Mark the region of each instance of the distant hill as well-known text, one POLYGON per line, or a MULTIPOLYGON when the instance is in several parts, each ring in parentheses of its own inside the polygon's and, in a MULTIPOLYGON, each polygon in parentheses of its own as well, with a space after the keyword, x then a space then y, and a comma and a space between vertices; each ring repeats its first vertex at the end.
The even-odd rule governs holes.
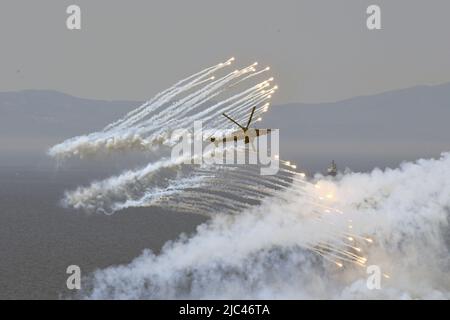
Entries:
POLYGON ((140 102, 126 101, 106 101, 78 98, 55 91, 33 90, 0 93, 0 151, 0 165, 33 165, 37 161, 41 163, 47 160, 46 151, 52 145, 73 136, 100 130, 107 124, 140 105, 140 102))
POLYGON ((434 86, 421 86, 369 96, 358 97, 333 103, 311 104, 290 104, 272 107, 258 126, 280 128, 281 144, 281 156, 293 160, 313 171, 324 169, 332 159, 336 160, 342 170, 346 165, 355 170, 365 170, 378 166, 396 166, 403 160, 413 160, 423 157, 437 156, 443 151, 450 151, 450 84, 434 86))
MULTIPOLYGON (((282 158, 293 160, 311 172, 323 169, 333 158, 341 169, 346 166, 356 170, 366 170, 376 166, 396 166, 403 160, 412 160, 422 157, 438 156, 442 151, 450 150, 450 84, 435 86, 423 86, 368 96, 358 97, 333 103, 309 104, 292 104, 273 106, 257 127, 280 128, 282 158)), ((107 101, 84 99, 53 91, 26 90, 26 91, 0 93, 0 165, 21 163, 26 164, 34 163, 35 158, 46 159, 45 152, 48 147, 69 137, 98 130, 141 104, 137 101, 107 101)))
POLYGON ((140 102, 130 101, 104 101, 78 98, 62 93, 54 91, 47 91, 27 90, 25 91, 0 93, 0 134, 26 136, 30 134, 52 137, 64 137, 84 133, 88 131, 99 130, 104 126, 140 104, 140 102))

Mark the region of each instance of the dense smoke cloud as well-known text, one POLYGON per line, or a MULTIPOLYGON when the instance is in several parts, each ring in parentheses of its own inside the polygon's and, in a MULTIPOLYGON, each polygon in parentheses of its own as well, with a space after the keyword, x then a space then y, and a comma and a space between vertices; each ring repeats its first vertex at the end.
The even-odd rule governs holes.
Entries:
POLYGON ((84 282, 90 286, 82 294, 87 298, 262 298, 389 298, 400 299, 431 298, 450 299, 449 257, 448 250, 449 241, 448 224, 450 201, 450 154, 443 154, 440 159, 420 160, 415 163, 403 163, 399 169, 382 171, 377 169, 370 173, 348 173, 335 180, 317 177, 316 187, 307 189, 310 197, 299 197, 294 183, 291 189, 280 191, 279 197, 268 198, 260 205, 236 215, 218 215, 199 227, 191 238, 183 237, 167 244, 158 256, 148 250, 128 265, 116 266, 98 271, 84 282), (380 290, 368 290, 366 267, 328 255, 325 260, 314 249, 321 243, 333 244, 338 247, 356 246, 367 260, 366 265, 378 265, 384 273, 380 290), (339 208, 337 212, 316 212, 316 206, 307 200, 319 196, 331 207, 339 208), (346 239, 336 235, 351 235, 346 239), (343 267, 336 265, 341 260, 343 267))

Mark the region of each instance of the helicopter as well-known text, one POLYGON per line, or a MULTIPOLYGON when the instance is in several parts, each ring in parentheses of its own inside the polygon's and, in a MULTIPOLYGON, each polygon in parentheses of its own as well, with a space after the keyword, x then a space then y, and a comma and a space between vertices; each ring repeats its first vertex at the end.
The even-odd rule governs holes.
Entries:
POLYGON ((224 144, 228 141, 235 141, 235 142, 243 140, 245 144, 251 144, 254 151, 255 149, 253 143, 254 139, 261 136, 270 134, 273 129, 264 129, 250 128, 250 126, 256 107, 253 107, 250 114, 248 121, 245 127, 232 118, 224 113, 221 114, 240 128, 240 130, 233 131, 232 133, 224 137, 219 138, 213 137, 215 136, 210 137, 210 141, 215 143, 216 148, 221 140, 224 144))

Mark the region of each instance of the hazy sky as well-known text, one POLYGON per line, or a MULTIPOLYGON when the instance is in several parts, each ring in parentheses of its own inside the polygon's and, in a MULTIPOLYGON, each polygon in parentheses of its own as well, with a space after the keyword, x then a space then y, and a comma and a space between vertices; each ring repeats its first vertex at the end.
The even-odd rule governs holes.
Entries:
POLYGON ((270 65, 280 87, 273 103, 295 102, 329 101, 421 84, 432 84, 450 81, 450 1, 446 0, 370 0, 241 1, 233 0, 222 1, 202 0, 177 1, 47 0, 34 1, 2 0, 0 6, 0 91, 27 89, 52 89, 83 97, 106 99, 146 99, 183 77, 203 68, 235 56, 240 65, 257 61, 264 65, 270 65), (82 12, 82 31, 69 31, 66 27, 66 7, 71 4, 80 5, 82 12), (371 4, 381 5, 382 30, 370 31, 366 28, 366 7, 371 4))

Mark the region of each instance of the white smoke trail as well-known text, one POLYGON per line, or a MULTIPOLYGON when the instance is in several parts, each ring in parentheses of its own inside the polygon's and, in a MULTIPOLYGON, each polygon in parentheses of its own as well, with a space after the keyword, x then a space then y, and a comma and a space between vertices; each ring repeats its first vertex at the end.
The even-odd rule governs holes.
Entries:
MULTIPOLYGON (((191 127, 194 120, 204 120, 204 128, 212 128, 215 124, 216 119, 221 117, 222 110, 230 110, 235 109, 241 112, 243 108, 247 108, 253 103, 257 104, 263 97, 259 92, 263 89, 259 84, 251 85, 236 93, 232 93, 231 89, 239 83, 248 81, 267 70, 257 71, 254 64, 216 78, 215 74, 232 63, 233 58, 227 61, 205 69, 177 83, 118 120, 108 125, 101 131, 72 138, 50 148, 48 154, 53 157, 63 159, 75 156, 84 157, 102 152, 108 152, 116 150, 147 150, 164 145, 173 145, 174 141, 169 139, 172 132, 177 129, 191 127), (213 103, 213 108, 207 105, 213 103)), ((220 121, 224 129, 231 128, 231 124, 220 121)), ((267 84, 272 78, 261 83, 267 84)), ((269 98, 266 93, 264 100, 269 98)))
POLYGON ((194 86, 209 80, 209 79, 201 80, 229 64, 233 61, 230 59, 229 61, 207 68, 176 83, 176 84, 160 93, 137 109, 131 111, 123 118, 105 127, 104 132, 119 125, 124 126, 124 124, 128 125, 136 119, 142 118, 151 112, 154 111, 179 94, 188 90, 194 86))
POLYGON ((85 187, 79 187, 72 191, 67 191, 62 202, 64 206, 87 211, 111 214, 128 207, 137 207, 150 206, 156 203, 161 207, 165 201, 169 205, 186 202, 186 197, 194 198, 194 202, 198 204, 202 202, 212 210, 216 207, 215 213, 224 212, 227 207, 226 203, 236 202, 235 209, 239 209, 239 205, 246 206, 247 200, 259 202, 264 196, 273 195, 276 190, 285 188, 291 184, 282 177, 269 177, 261 176, 256 168, 247 170, 238 166, 203 166, 183 165, 184 161, 191 158, 188 156, 175 159, 163 159, 136 170, 129 170, 119 175, 100 181, 96 181, 85 187), (188 181, 195 181, 203 183, 189 185, 188 181), (241 202, 239 203, 233 198, 241 198, 241 202), (198 190, 201 185, 206 190, 198 190), (207 194, 212 192, 213 190, 217 194, 207 194), (166 188, 168 192, 163 192, 166 188))
POLYGON ((280 191, 288 201, 283 201, 276 197, 266 199, 262 205, 233 216, 219 215, 197 228, 196 235, 166 244, 159 256, 147 251, 128 265, 111 267, 94 273, 87 281, 91 287, 83 293, 85 298, 117 298, 122 299, 145 298, 244 298, 248 299, 269 298, 343 298, 450 299, 449 256, 449 237, 448 222, 450 209, 450 154, 443 154, 439 160, 420 160, 415 163, 406 163, 396 170, 375 170, 369 174, 352 173, 341 176, 335 181, 321 178, 316 182, 317 188, 307 188, 311 197, 322 196, 324 205, 339 208, 341 213, 315 212, 317 208, 291 190, 280 191), (383 278, 381 290, 369 290, 366 284, 367 273, 364 267, 344 261, 360 250, 369 264, 378 265, 390 278, 383 278), (349 235, 347 240, 333 235, 337 233, 349 235), (324 255, 326 261, 319 256, 331 249, 332 254, 324 255), (328 223, 318 222, 317 217, 328 223))
POLYGON ((166 179, 177 172, 183 162, 191 158, 186 156, 175 159, 162 159, 154 163, 151 163, 141 169, 133 170, 128 170, 117 176, 113 176, 104 180, 91 183, 89 187, 79 187, 73 191, 66 192, 63 201, 63 205, 67 207, 72 207, 76 209, 83 209, 88 212, 93 212, 112 213, 125 207, 119 203, 123 202, 134 203, 136 207, 135 197, 149 198, 149 194, 155 191, 155 189, 148 190, 151 186, 152 182, 162 175, 166 179))

